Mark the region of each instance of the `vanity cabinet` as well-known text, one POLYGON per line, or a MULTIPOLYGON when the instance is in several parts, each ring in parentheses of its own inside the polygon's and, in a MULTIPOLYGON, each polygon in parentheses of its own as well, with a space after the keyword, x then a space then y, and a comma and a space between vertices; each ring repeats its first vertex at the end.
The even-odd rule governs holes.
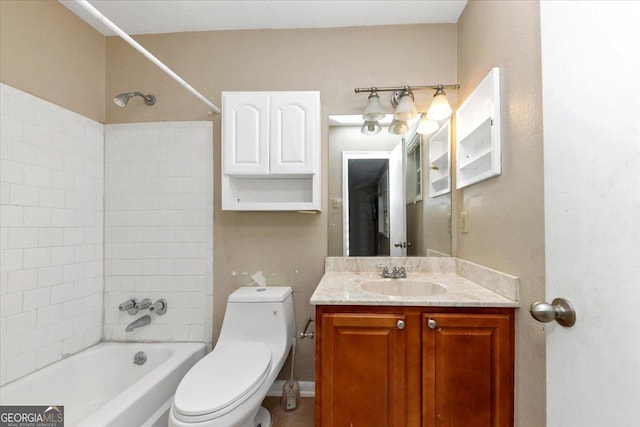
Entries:
POLYGON ((513 425, 513 309, 493 308, 403 307, 368 306, 316 306, 316 427, 353 426, 394 426, 504 427, 513 425))
POLYGON ((222 210, 320 210, 320 101, 319 92, 308 91, 286 92, 222 92, 222 210))

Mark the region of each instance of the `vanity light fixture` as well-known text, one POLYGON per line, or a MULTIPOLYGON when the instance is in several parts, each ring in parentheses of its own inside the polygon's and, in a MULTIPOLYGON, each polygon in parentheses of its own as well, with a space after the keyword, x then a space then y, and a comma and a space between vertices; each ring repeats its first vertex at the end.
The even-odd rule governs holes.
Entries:
POLYGON ((365 121, 361 129, 361 132, 365 135, 374 135, 378 134, 381 130, 381 126, 378 121, 365 121))
POLYGON ((429 134, 434 132, 440 127, 438 122, 448 119, 453 113, 443 89, 456 90, 460 89, 460 84, 447 85, 439 84, 437 85, 416 86, 384 87, 354 88, 355 93, 367 92, 370 94, 363 115, 365 122, 361 130, 363 134, 372 135, 377 133, 375 124, 384 116, 384 111, 380 102, 378 92, 388 91, 392 92, 391 103, 395 110, 392 123, 389 127, 389 132, 393 134, 401 134, 406 132, 409 128, 406 122, 417 116, 418 112, 415 108, 413 90, 435 90, 434 99, 426 114, 422 114, 418 130, 419 134, 429 134))
POLYGON ((439 123, 435 120, 427 118, 427 114, 421 112, 421 117, 416 132, 422 135, 428 135, 436 132, 440 128, 439 123))

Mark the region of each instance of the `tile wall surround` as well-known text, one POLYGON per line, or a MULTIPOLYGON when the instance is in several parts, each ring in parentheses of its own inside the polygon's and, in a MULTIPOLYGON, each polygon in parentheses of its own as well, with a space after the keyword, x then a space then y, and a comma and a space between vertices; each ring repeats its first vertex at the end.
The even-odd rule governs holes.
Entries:
POLYGON ((103 247, 104 125, 4 84, 0 83, 0 368, 0 385, 18 378, 96 343, 101 339, 103 311, 103 247))
POLYGON ((105 294, 104 339, 109 340, 160 341, 210 341, 212 334, 212 301, 213 151, 212 122, 163 122, 156 123, 105 125, 105 294), (129 298, 141 299, 146 297, 153 299, 165 298, 168 302, 168 312, 162 317, 144 310, 134 316, 118 311, 118 305, 129 298), (127 334, 125 326, 140 316, 151 314, 152 323, 127 334))
POLYGON ((213 207, 212 122, 174 122, 114 125, 104 125, 4 84, 0 85, 0 386, 104 340, 177 341, 210 341, 212 334, 212 231, 213 207), (152 315, 152 323, 131 333, 123 331, 127 324, 148 311, 132 316, 118 311, 117 304, 131 297, 167 298, 169 307, 165 316, 152 315))
POLYGON ((514 276, 454 257, 439 257, 327 257, 325 261, 325 272, 380 272, 378 265, 386 264, 390 270, 394 266, 408 266, 407 274, 410 278, 412 272, 453 273, 478 284, 500 295, 513 301, 519 302, 519 278, 514 276))

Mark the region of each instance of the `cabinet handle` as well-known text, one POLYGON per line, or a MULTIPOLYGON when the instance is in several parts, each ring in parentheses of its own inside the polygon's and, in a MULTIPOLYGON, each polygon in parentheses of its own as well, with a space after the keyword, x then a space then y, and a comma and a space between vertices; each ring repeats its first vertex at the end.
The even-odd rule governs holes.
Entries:
POLYGON ((401 330, 405 328, 405 322, 402 320, 398 320, 397 323, 397 328, 401 330))
POLYGON ((436 321, 432 319, 428 319, 428 320, 427 324, 429 328, 434 329, 437 327, 437 323, 436 321))

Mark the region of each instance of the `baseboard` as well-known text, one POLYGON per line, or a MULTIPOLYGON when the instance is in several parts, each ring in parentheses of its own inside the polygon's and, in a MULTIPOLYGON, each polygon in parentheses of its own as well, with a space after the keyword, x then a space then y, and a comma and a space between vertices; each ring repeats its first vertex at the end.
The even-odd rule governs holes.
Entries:
MULTIPOLYGON (((315 397, 315 381, 299 381, 300 391, 300 397, 315 397)), ((282 392, 285 384, 285 380, 276 380, 270 388, 266 396, 282 396, 282 392)))

